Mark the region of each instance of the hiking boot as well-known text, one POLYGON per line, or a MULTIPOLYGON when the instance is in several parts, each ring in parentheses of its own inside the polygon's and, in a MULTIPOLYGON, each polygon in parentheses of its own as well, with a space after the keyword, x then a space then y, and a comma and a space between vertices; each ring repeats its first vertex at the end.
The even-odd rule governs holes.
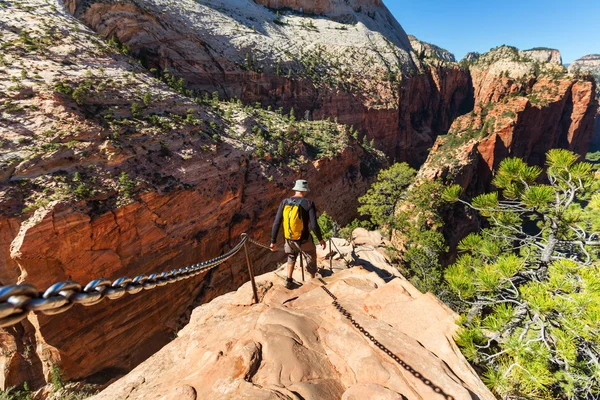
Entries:
POLYGON ((292 278, 288 278, 286 279, 285 288, 289 290, 293 288, 293 280, 292 278))

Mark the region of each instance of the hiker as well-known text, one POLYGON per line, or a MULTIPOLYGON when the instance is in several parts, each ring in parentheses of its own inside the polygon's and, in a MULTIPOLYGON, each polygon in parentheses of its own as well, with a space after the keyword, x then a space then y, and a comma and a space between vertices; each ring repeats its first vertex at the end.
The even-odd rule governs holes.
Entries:
POLYGON ((285 243, 284 250, 287 257, 287 277, 285 287, 291 290, 293 283, 292 275, 298 254, 303 255, 306 261, 306 268, 312 279, 316 277, 317 268, 316 257, 316 248, 310 233, 311 230, 319 241, 319 244, 325 249, 326 245, 323 239, 317 220, 315 204, 304 196, 309 192, 307 180, 298 180, 292 190, 296 192, 293 196, 282 201, 279 207, 272 230, 271 243, 270 247, 272 251, 276 251, 276 242, 280 226, 283 222, 285 243))

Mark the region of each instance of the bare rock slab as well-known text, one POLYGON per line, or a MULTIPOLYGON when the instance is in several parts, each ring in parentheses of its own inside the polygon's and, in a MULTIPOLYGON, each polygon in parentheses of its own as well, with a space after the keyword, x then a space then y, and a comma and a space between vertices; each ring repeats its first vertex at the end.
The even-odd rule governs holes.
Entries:
POLYGON ((267 293, 262 295, 260 304, 249 305, 247 301, 251 296, 251 286, 245 285, 237 291, 220 297, 194 310, 190 324, 183 329, 175 340, 130 373, 94 397, 95 400, 132 399, 307 399, 378 399, 382 400, 417 399, 495 399, 464 359, 452 338, 457 328, 455 323, 456 315, 430 294, 422 294, 398 274, 387 283, 376 274, 362 267, 354 267, 320 280, 308 281, 298 290, 286 290, 273 272, 256 278, 267 293), (350 313, 366 334, 356 327, 332 304, 332 300, 322 288, 323 282, 338 298, 339 304, 350 313), (376 339, 383 346, 377 346, 367 335, 376 339))

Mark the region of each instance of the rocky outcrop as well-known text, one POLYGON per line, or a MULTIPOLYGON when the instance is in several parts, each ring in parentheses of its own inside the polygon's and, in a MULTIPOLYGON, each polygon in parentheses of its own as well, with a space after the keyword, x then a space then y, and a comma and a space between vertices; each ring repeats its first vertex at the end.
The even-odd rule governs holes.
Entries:
POLYGON ((545 48, 541 47, 539 48, 535 48, 528 50, 520 51, 520 54, 533 60, 544 63, 551 63, 559 65, 563 65, 561 54, 559 50, 555 49, 545 48))
POLYGON ((328 15, 325 19, 287 11, 285 7, 308 12, 301 2, 265 2, 271 9, 258 5, 251 0, 244 0, 242 9, 238 1, 228 0, 220 3, 218 11, 211 2, 186 0, 175 5, 161 0, 146 0, 141 4, 66 0, 69 10, 102 36, 117 38, 148 67, 171 71, 184 79, 189 88, 241 99, 244 104, 260 103, 287 112, 293 107, 296 115, 313 119, 322 119, 335 116, 339 122, 353 126, 391 158, 419 165, 438 134, 446 132, 454 118, 471 103, 467 74, 451 66, 428 67, 414 57, 409 39, 399 24, 379 1, 370 6, 346 1, 305 2, 314 5, 313 13, 328 15), (407 97, 416 85, 427 92, 419 92, 418 97, 427 98, 428 108, 415 109, 412 103, 424 104, 420 99, 407 97), (329 8, 348 12, 351 18, 342 19, 329 16, 329 8), (426 119, 418 118, 422 114, 434 116, 426 119))
POLYGON ((470 52, 466 54, 462 61, 468 63, 474 62, 482 55, 478 52, 470 52))
POLYGON ((248 284, 233 293, 220 297, 194 310, 190 322, 169 345, 124 377, 93 398, 98 400, 123 398, 136 399, 307 399, 425 399, 450 398, 462 400, 495 398, 481 382, 462 355, 453 340, 457 315, 430 294, 422 294, 388 264, 382 250, 367 244, 375 239, 363 233, 355 241, 364 243, 353 248, 343 241, 336 241, 342 256, 355 259, 355 263, 365 265, 348 269, 336 263, 333 276, 304 283, 302 287, 292 291, 282 288, 281 271, 257 277, 260 304, 252 304, 252 290, 248 284), (365 330, 400 361, 395 360, 375 345, 346 319, 332 304, 332 300, 320 286, 325 285, 337 297, 339 302, 365 330))
MULTIPOLYGON (((600 54, 591 54, 591 55, 583 57, 577 60, 570 65, 569 66, 569 72, 573 74, 590 73, 596 80, 596 97, 600 100, 600 54)), ((592 150, 596 151, 600 151, 600 108, 596 117, 596 123, 594 131, 594 136, 592 140, 592 150)))
POLYGON ((255 0, 255 2, 269 8, 277 10, 291 10, 302 13, 332 16, 348 15, 365 10, 380 9, 384 6, 382 0, 352 0, 348 1, 344 0, 280 0, 255 0))
MULTIPOLYGON (((542 166, 545 161, 545 153, 552 148, 566 148, 582 155, 586 153, 590 144, 598 102, 595 98, 595 83, 565 73, 564 67, 551 63, 541 65, 535 61, 524 61, 515 49, 506 47, 497 49, 478 58, 470 67, 475 96, 475 106, 473 111, 455 120, 448 134, 438 138, 427 160, 418 173, 418 180, 440 179, 448 183, 459 183, 465 190, 465 194, 472 197, 487 191, 492 178, 492 173, 505 157, 519 157, 529 163, 542 166)), ((464 214, 464 210, 457 209, 447 215, 446 236, 453 249, 464 236, 477 227, 477 219, 464 214)))
POLYGON ((569 73, 583 73, 588 72, 595 76, 597 81, 600 80, 600 54, 594 54, 585 56, 575 61, 569 65, 569 73))
POLYGON ((418 40, 415 36, 409 35, 410 42, 413 49, 417 55, 418 59, 423 59, 428 58, 433 59, 437 59, 449 62, 456 62, 455 56, 450 52, 436 45, 425 42, 418 40))
MULTIPOLYGON (((572 63, 569 67, 569 72, 575 74, 590 74, 596 79, 597 93, 597 98, 600 99, 600 54, 593 54, 581 58, 572 63)), ((592 143, 592 151, 600 151, 600 108, 596 117, 595 128, 592 143)))

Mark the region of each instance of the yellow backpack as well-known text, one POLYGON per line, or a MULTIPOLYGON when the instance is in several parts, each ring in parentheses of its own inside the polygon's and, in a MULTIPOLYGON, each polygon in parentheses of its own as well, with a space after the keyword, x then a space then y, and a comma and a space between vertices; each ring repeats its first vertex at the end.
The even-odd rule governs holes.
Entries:
POLYGON ((302 199, 290 198, 284 207, 283 214, 283 222, 285 239, 297 241, 301 239, 304 228, 302 204, 302 199))

